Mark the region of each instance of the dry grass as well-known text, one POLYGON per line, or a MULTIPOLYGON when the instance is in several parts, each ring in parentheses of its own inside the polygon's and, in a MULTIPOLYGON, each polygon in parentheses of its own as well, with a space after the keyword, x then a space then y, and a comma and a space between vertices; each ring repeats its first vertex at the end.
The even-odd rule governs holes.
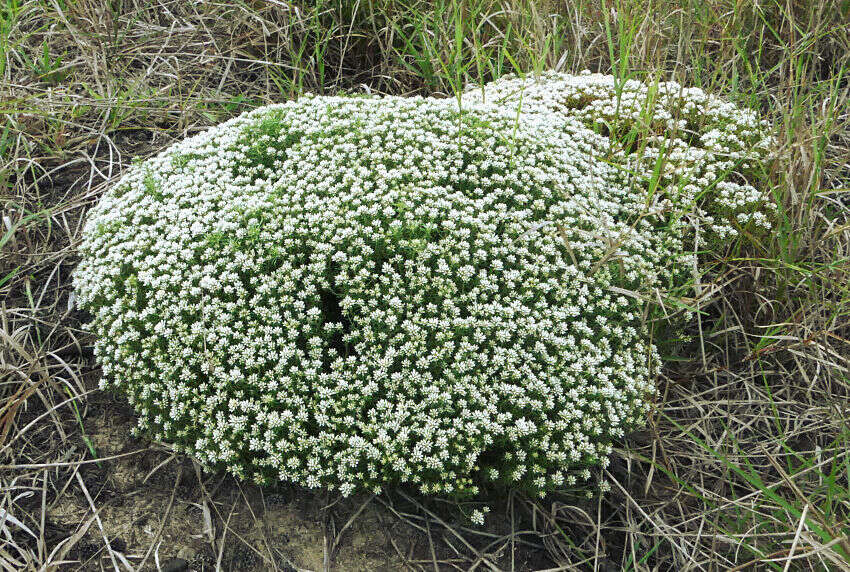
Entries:
POLYGON ((507 0, 381 0, 193 2, 182 0, 0 0, 0 563, 2 569, 159 569, 180 552, 197 569, 294 569, 533 570, 850 570, 850 472, 848 414, 850 375, 850 228, 846 203, 850 185, 850 5, 847 1, 623 0, 618 2, 507 0), (648 429, 622 442, 607 475, 612 491, 588 503, 561 496, 535 502, 513 495, 489 499, 495 511, 486 530, 468 528, 445 503, 394 492, 342 501, 294 489, 262 490, 202 472, 164 446, 126 436, 134 419, 127 405, 95 390, 99 373, 69 285, 85 211, 131 161, 254 106, 292 98, 305 91, 451 94, 463 85, 509 72, 554 68, 573 72, 584 68, 635 76, 660 74, 760 109, 776 125, 779 149, 761 181, 775 197, 781 225, 769 241, 744 239, 705 256, 700 318, 685 340, 660 338, 669 359, 659 382, 661 394, 648 429))

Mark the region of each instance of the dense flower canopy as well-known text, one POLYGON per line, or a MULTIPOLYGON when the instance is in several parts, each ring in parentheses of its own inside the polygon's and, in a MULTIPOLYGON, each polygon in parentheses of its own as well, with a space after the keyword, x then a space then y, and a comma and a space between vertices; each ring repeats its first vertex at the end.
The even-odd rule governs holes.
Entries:
POLYGON ((618 167, 623 184, 640 186, 648 193, 648 200, 672 219, 690 215, 690 228, 697 226, 708 238, 725 239, 736 235, 743 229, 770 229, 769 217, 762 211, 770 198, 752 184, 774 145, 767 123, 751 110, 744 109, 698 88, 687 88, 675 82, 643 82, 633 79, 618 81, 614 76, 587 72, 577 75, 548 72, 537 76, 522 78, 507 76, 483 86, 468 89, 463 98, 468 104, 486 101, 521 110, 524 115, 542 113, 573 119, 602 136, 595 151, 618 167))
POLYGON ((279 480, 349 492, 407 483, 427 493, 466 495, 488 482, 517 486, 535 494, 572 485, 606 460, 612 440, 641 422, 647 411, 657 353, 647 337, 637 290, 667 284, 692 266, 668 206, 647 200, 647 189, 627 183, 619 166, 598 157, 609 140, 580 117, 540 112, 517 114, 515 107, 470 97, 464 101, 406 98, 305 97, 296 102, 260 108, 186 140, 130 170, 95 206, 86 224, 75 281, 81 305, 90 312, 105 386, 126 394, 138 412, 140 428, 207 463, 260 482, 279 480))

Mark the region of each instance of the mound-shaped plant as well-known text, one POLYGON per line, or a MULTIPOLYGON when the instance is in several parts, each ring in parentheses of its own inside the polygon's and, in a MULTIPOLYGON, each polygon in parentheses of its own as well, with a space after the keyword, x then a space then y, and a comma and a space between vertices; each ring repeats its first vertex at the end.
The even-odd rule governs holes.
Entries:
POLYGON ((629 294, 636 285, 669 282, 677 260, 688 266, 680 240, 647 209, 645 192, 622 184, 618 168, 593 157, 604 138, 574 120, 530 114, 519 120, 513 108, 426 99, 308 97, 295 102, 258 109, 184 141, 132 169, 93 207, 85 228, 75 280, 80 304, 90 312, 105 386, 126 394, 138 412, 140 428, 209 464, 261 482, 280 480, 343 491, 408 483, 427 493, 474 494, 482 483, 510 484, 538 494, 590 477, 589 467, 606 463, 612 440, 643 420, 653 388, 651 373, 657 359, 642 322, 642 302, 629 294))
POLYGON ((462 97, 470 104, 486 101, 517 109, 526 114, 544 113, 574 120, 602 135, 593 151, 618 168, 622 185, 641 187, 655 212, 666 212, 672 223, 684 216, 690 217, 687 227, 701 230, 700 238, 723 240, 745 231, 762 232, 770 228, 770 219, 765 213, 770 197, 753 185, 768 158, 773 142, 766 123, 755 112, 742 108, 698 88, 687 88, 673 81, 645 83, 632 79, 618 82, 613 76, 587 72, 577 75, 548 72, 535 77, 520 78, 507 76, 484 86, 470 88, 462 97))

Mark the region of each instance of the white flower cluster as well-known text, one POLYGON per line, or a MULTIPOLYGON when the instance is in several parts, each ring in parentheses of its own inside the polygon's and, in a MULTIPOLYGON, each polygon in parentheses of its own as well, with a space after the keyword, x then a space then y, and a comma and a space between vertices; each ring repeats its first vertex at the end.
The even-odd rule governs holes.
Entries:
POLYGON ((125 393, 140 415, 140 428, 210 464, 262 483, 276 479, 343 492, 408 483, 427 493, 469 496, 483 483, 513 484, 537 495, 590 478, 590 467, 606 463, 612 440, 643 420, 653 388, 651 372, 658 359, 642 322, 642 303, 629 293, 637 287, 665 283, 690 263, 679 236, 662 223, 643 187, 624 184, 620 169, 597 154, 606 139, 573 116, 540 113, 522 114, 496 103, 415 98, 306 97, 295 102, 258 109, 184 141, 132 169, 93 207, 85 227, 75 282, 80 304, 90 312, 105 386, 125 393))
POLYGON ((698 88, 686 88, 675 82, 644 83, 636 80, 617 81, 613 76, 585 71, 577 76, 551 72, 524 79, 506 77, 481 87, 470 88, 463 96, 470 103, 486 101, 519 108, 522 113, 550 113, 574 119, 603 136, 594 151, 619 167, 622 184, 642 186, 650 195, 645 198, 675 221, 690 214, 689 227, 700 226, 704 236, 722 239, 737 235, 742 229, 769 230, 771 225, 762 209, 769 201, 769 196, 752 185, 758 169, 768 158, 774 143, 765 123, 753 111, 740 108, 698 88))

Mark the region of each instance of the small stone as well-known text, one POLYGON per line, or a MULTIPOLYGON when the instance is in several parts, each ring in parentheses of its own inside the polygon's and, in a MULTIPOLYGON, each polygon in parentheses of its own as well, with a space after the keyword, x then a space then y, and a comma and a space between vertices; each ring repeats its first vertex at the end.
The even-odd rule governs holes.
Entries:
POLYGON ((190 546, 184 546, 179 549, 176 555, 176 559, 183 559, 187 561, 194 559, 197 554, 197 550, 190 546))

